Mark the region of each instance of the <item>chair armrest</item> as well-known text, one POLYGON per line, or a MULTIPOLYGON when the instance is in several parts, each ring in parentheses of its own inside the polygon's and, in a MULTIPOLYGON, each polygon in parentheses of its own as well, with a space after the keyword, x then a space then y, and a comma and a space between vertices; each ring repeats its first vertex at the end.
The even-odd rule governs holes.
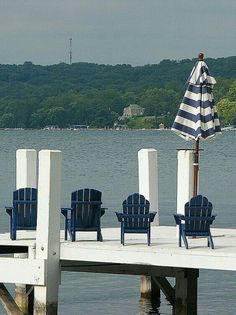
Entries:
POLYGON ((101 207, 101 218, 105 213, 105 212, 108 208, 105 207, 101 207))
POLYGON ((6 206, 5 209, 7 213, 11 216, 12 216, 13 207, 10 207, 6 206))
POLYGON ((117 217, 119 222, 122 222, 122 217, 123 213, 115 212, 115 213, 117 217))
POLYGON ((178 214, 173 214, 176 224, 179 225, 181 224, 181 220, 183 220, 185 218, 183 214, 182 214, 176 213, 178 214))
POLYGON ((72 208, 61 208, 61 212, 66 218, 67 216, 69 211, 72 211, 72 208))
POLYGON ((154 212, 149 212, 150 222, 154 222, 153 221, 157 213, 156 211, 152 211, 154 212))

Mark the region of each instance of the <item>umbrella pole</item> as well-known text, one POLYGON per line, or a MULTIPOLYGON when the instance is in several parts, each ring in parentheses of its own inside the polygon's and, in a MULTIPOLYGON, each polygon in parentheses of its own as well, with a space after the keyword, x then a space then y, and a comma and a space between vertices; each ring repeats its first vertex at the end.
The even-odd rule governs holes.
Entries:
POLYGON ((198 182, 199 166, 199 139, 195 142, 194 159, 194 165, 193 163, 194 167, 194 195, 195 197, 198 193, 198 182))

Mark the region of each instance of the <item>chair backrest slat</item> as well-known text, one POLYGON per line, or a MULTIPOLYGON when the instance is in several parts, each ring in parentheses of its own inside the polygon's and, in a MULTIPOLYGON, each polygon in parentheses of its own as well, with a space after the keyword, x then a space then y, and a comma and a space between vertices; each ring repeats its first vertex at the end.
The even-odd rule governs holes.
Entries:
POLYGON ((212 213, 212 203, 208 201, 209 200, 205 197, 201 195, 196 195, 198 196, 193 197, 190 201, 185 204, 185 217, 198 217, 202 219, 198 220, 195 220, 197 221, 185 219, 185 228, 186 232, 188 231, 205 232, 209 231, 210 227, 210 222, 205 218, 210 217, 211 217, 212 213))
MULTIPOLYGON (((126 214, 136 215, 143 214, 148 214, 149 212, 150 204, 148 200, 146 200, 144 196, 140 194, 136 193, 129 195, 127 199, 123 201, 123 213, 126 214)), ((124 227, 133 229, 146 228, 148 227, 148 219, 146 218, 125 218, 124 223, 124 227)))
POLYGON ((72 192, 71 197, 71 208, 73 209, 72 214, 74 217, 74 221, 75 227, 87 228, 91 228, 96 226, 99 224, 101 215, 101 207, 102 201, 101 203, 102 193, 99 191, 94 189, 84 188, 86 189, 82 189, 72 192))
POLYGON ((16 226, 21 228, 25 227, 26 229, 32 227, 36 227, 37 221, 37 189, 35 188, 30 188, 26 187, 28 188, 22 188, 17 190, 13 192, 13 204, 14 210, 13 215, 13 219, 16 223, 16 226))

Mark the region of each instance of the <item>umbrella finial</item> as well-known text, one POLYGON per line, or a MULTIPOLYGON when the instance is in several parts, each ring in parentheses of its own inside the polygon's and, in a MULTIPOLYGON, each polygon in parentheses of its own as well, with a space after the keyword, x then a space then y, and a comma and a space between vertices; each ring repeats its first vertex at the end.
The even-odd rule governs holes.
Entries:
POLYGON ((198 55, 198 59, 199 61, 203 61, 204 59, 204 53, 199 53, 198 55))

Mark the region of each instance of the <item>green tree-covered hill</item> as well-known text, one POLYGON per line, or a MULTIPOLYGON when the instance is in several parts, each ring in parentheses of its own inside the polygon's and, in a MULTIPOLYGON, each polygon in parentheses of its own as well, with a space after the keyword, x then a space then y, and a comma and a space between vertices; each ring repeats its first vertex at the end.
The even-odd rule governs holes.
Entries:
MULTIPOLYGON (((57 125, 62 128, 69 124, 85 124, 95 127, 113 126, 114 121, 122 114, 124 108, 131 103, 135 103, 145 108, 145 115, 156 117, 154 127, 161 121, 167 126, 171 125, 186 87, 185 83, 196 60, 185 59, 180 61, 164 60, 158 64, 134 67, 125 64, 116 66, 85 63, 75 63, 71 65, 62 63, 48 66, 35 65, 30 62, 26 62, 22 65, 0 65, 0 128, 18 127, 29 128, 40 128, 46 125, 57 125)), ((214 93, 216 101, 219 105, 219 111, 223 123, 228 124, 234 123, 236 118, 236 87, 236 57, 214 59, 210 58, 206 60, 212 74, 218 80, 214 93)))

